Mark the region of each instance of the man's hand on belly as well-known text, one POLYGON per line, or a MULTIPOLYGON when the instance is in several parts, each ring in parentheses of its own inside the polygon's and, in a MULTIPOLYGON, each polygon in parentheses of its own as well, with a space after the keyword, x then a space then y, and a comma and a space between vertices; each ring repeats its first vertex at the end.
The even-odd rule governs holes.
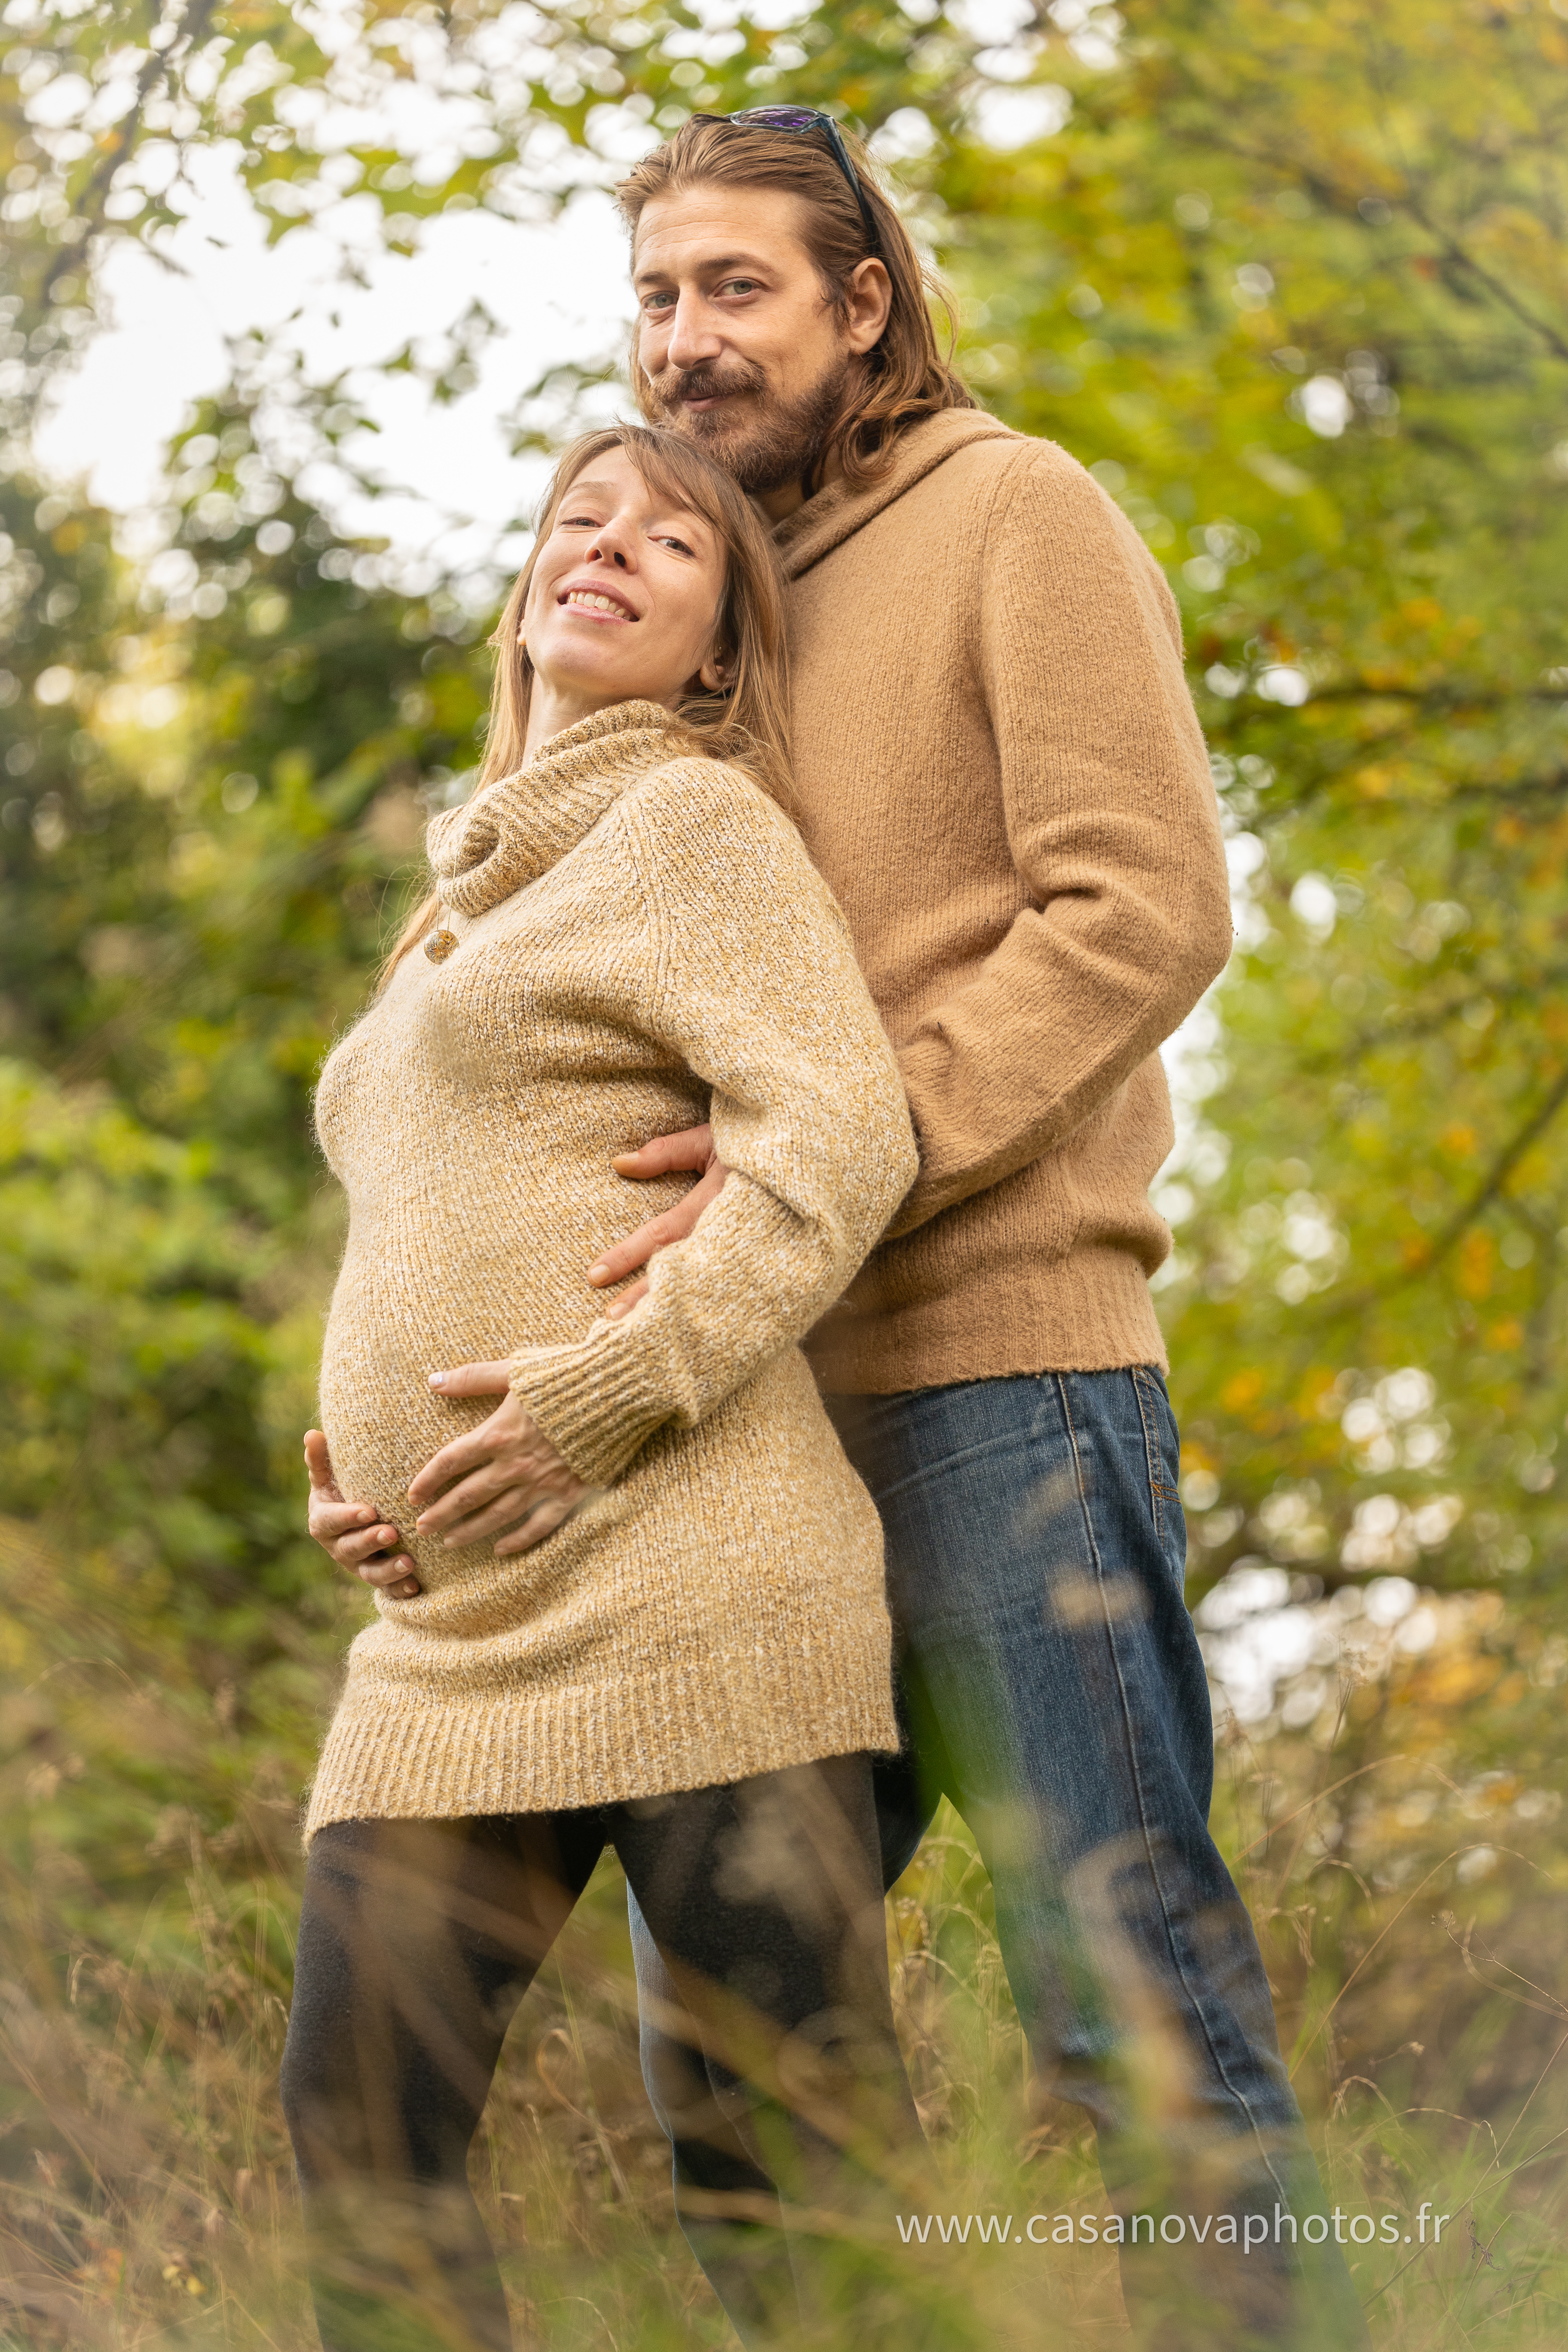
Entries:
POLYGON ((421 1537, 439 1537, 447 1549, 491 1541, 499 1557, 518 1554, 536 1545, 569 1517, 590 1490, 575 1475, 509 1386, 510 1368, 504 1360, 469 1364, 429 1375, 432 1389, 444 1398, 500 1393, 504 1401, 483 1423, 443 1447, 408 1485, 409 1498, 420 1511, 415 1532, 421 1537))
MULTIPOLYGON (((647 1222, 607 1252, 587 1270, 587 1280, 595 1286, 605 1287, 647 1265, 658 1250, 691 1234, 702 1213, 721 1189, 729 1171, 716 1156, 710 1125, 704 1124, 668 1136, 657 1138, 636 1151, 616 1156, 611 1163, 618 1176, 646 1182, 676 1172, 697 1172, 700 1181, 675 1208, 647 1222)), ((646 1279, 636 1284, 605 1309, 606 1320, 622 1318, 647 1291, 646 1279)))

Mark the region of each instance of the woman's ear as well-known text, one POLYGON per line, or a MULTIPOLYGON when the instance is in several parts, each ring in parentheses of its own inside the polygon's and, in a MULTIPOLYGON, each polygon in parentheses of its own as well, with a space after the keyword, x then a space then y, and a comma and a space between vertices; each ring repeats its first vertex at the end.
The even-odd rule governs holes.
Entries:
POLYGON ((726 691, 730 683, 730 667, 726 657, 711 654, 700 664, 698 675, 699 683, 710 693, 721 693, 726 691))

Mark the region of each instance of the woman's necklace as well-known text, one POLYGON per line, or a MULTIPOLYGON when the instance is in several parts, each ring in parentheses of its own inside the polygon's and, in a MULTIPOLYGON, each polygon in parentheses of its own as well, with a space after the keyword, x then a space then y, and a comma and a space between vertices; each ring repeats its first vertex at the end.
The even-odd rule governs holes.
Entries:
POLYGON ((437 894, 433 926, 424 940, 424 950, 426 957, 434 962, 443 961, 450 955, 458 943, 457 936, 444 922, 440 899, 437 894))

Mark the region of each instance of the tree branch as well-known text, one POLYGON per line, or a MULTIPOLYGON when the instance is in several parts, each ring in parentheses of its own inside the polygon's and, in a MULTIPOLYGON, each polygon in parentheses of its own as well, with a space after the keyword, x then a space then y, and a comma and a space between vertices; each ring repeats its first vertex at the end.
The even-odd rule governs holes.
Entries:
POLYGON ((1450 262, 1471 276, 1557 358, 1568 362, 1568 341, 1547 321, 1536 318, 1507 285, 1469 255, 1447 231, 1436 226, 1415 199, 1408 197, 1405 200, 1411 217, 1430 236, 1438 242, 1450 262))
POLYGON ((1308 1076, 1341 1072, 1374 1052, 1407 1045, 1440 1033, 1463 1013, 1467 1006, 1484 998, 1506 1010, 1536 1003, 1544 991, 1568 982, 1568 964, 1534 970, 1527 979, 1510 988, 1471 986, 1440 1004, 1414 1013, 1406 1021, 1354 1032, 1348 1041, 1325 1053, 1304 1055, 1298 1066, 1308 1076))
MULTIPOLYGON (((173 17, 161 13, 156 23, 175 22, 174 37, 163 47, 153 50, 137 79, 134 97, 125 114, 106 136, 106 151, 93 169, 74 208, 76 215, 88 223, 88 232, 101 226, 103 206, 120 168, 132 152, 137 131, 151 96, 161 82, 167 80, 176 50, 187 50, 204 31, 216 0, 188 0, 188 5, 173 17)), ((47 302, 56 282, 73 262, 75 244, 59 247, 41 280, 40 299, 47 302)))
POLYGON ((1370 1286, 1334 1303, 1325 1301, 1318 1320, 1327 1323, 1363 1310, 1431 1273, 1450 1255, 1465 1234, 1500 1195, 1514 1169, 1568 1101, 1568 1068, 1566 1065, 1541 1104, 1500 1153, 1473 1194, 1455 1213, 1420 1258, 1384 1284, 1370 1286))
POLYGON ((1311 698, 1316 702, 1387 699, 1415 703, 1445 712, 1457 708, 1496 709, 1521 702, 1543 702, 1555 705, 1568 704, 1568 688, 1556 686, 1472 687, 1461 683, 1422 686, 1376 682, 1361 676, 1313 688, 1311 698))

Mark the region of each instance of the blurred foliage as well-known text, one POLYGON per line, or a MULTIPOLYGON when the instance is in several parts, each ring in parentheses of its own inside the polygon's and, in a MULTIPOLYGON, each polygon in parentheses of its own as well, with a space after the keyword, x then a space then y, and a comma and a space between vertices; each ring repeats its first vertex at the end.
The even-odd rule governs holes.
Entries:
POLYGON ((298 1654, 306 1628, 338 1623, 318 1555, 298 1527, 298 1438, 313 1412, 314 1366, 339 1219, 310 1137, 310 1087, 328 1043, 363 1001, 384 924, 454 756, 468 757, 487 685, 476 623, 444 592, 416 603, 354 583, 363 551, 339 547, 318 517, 257 473, 247 420, 237 402, 198 415, 171 461, 180 526, 160 558, 162 591, 111 548, 107 520, 14 476, 2 491, 12 600, 2 693, 6 795, 0 803, 0 1045, 11 1057, 0 1092, 0 1279, 5 1295, 6 1500, 58 1543, 118 1567, 187 1661, 249 1707, 251 1672, 298 1654))
MULTIPOLYGON (((213 2341, 300 2341, 272 2067, 286 1975, 292 1819, 336 1656, 359 1612, 299 1537, 298 1447, 339 1227, 308 1129, 312 1072, 363 997, 429 812, 476 759, 487 666, 472 583, 396 594, 376 544, 345 542, 299 481, 356 423, 339 385, 290 382, 291 436, 269 427, 252 352, 178 436, 162 511, 128 530, 30 470, 28 417, 98 322, 101 273, 120 242, 157 254, 216 173, 238 173, 278 237, 355 218, 401 252, 447 206, 537 219, 693 106, 824 100, 864 127, 957 289, 963 364, 988 405, 1089 463, 1169 570, 1226 816, 1241 932, 1237 961, 1176 1052, 1183 1139, 1159 1192, 1178 1246, 1163 1281, 1205 1643, 1252 1735, 1230 1725, 1219 1821, 1259 1918, 1305 2099, 1356 2197, 1418 2200, 1443 2174, 1480 2234, 1385 2286, 1380 2341, 1453 2343, 1478 2326, 1561 2341, 1561 2286, 1543 2269, 1562 2178, 1532 2156, 1562 2103, 1531 2087, 1563 2039, 1552 1923, 1562 1899, 1563 1500, 1568 861, 1568 20, 1563 0, 1319 0, 859 2, 773 25, 674 5, 11 5, 0 57, 0 1201, 3 1752, 11 1918, 8 2146, 26 2341, 153 2341, 198 2307, 213 2341), (1524 2232, 1485 2262, 1506 2199, 1524 2232)), ((512 2057, 489 2125, 497 2225, 550 2253, 551 2326, 691 2342, 717 2324, 676 2250, 636 2096, 621 1934, 602 1885, 566 1968, 596 1969, 586 2025, 555 1987, 512 2057)), ((901 2013, 929 2115, 973 2197, 1091 2197, 1076 2124, 1014 2110, 1018 2053, 968 1851, 950 1823, 903 1891, 901 2013)), ((460 393, 489 322, 469 317, 424 368, 436 399, 460 393)), ((982 2339, 1005 2339, 1015 2289, 975 2285, 982 2339)), ((1108 2289, 1093 2269, 1065 2298, 1090 2328, 1108 2289)))
MULTIPOLYGON (((1182 604, 1248 912, 1224 992, 1224 1049, 1191 1058, 1189 1078, 1217 1088, 1162 1195, 1182 1228, 1164 1297, 1184 1411, 1210 1566, 1258 1552, 1333 1575, 1418 1561, 1445 1581, 1500 1574, 1543 1592, 1561 1567, 1564 1530, 1553 1465, 1563 1428, 1561 1113, 1568 1099, 1568 999, 1562 923, 1568 656, 1568 441, 1563 440, 1568 25, 1554 4, 1288 7, 1259 0, 1135 0, 1117 12, 1079 0, 817 9, 781 28, 664 5, 298 8, 13 9, 8 220, 16 249, 11 388, 21 401, 91 327, 94 278, 116 239, 159 243, 215 168, 238 172, 279 236, 369 206, 396 246, 432 211, 479 203, 534 216, 689 108, 822 96, 868 129, 961 290, 963 362, 987 402, 1023 428, 1060 437, 1095 468, 1168 566, 1182 604), (1415 1367, 1434 1391, 1407 1429, 1377 1403, 1389 1375, 1415 1367), (1282 1551, 1260 1509, 1299 1511, 1282 1551), (411 85, 442 110, 438 123, 410 111, 411 85)), ((237 419, 200 434, 177 490, 200 576, 186 601, 226 597, 223 627, 150 628, 136 659, 195 698, 215 762, 269 778, 256 816, 282 862, 333 859, 342 823, 389 772, 397 697, 418 664, 335 594, 302 547, 258 560, 256 517, 286 494, 237 419), (305 766, 272 782, 285 740, 305 766)), ((284 1126, 288 1055, 312 1060, 322 985, 340 1017, 366 942, 335 894, 331 918, 313 910, 236 1013, 205 1006, 163 1082, 284 1126)), ((208 903, 214 929, 184 928, 210 991, 246 968, 247 913, 200 877, 201 809, 185 807, 186 897, 208 903)), ((83 605, 54 625, 72 653, 110 589, 88 518, 32 552, 83 605)), ((102 994, 66 986, 54 1018, 101 1025, 102 994)), ((345 423, 332 386, 316 388, 316 430, 340 438, 345 423)))

